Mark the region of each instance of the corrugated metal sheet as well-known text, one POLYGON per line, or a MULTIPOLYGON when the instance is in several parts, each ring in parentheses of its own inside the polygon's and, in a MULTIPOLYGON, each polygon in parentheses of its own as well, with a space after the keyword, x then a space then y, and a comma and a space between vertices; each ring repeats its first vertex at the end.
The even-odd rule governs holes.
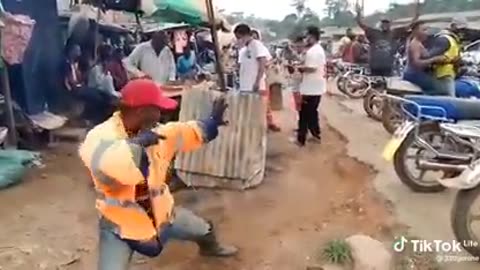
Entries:
MULTIPOLYGON (((228 93, 226 97, 229 107, 226 113, 226 118, 229 122, 228 127, 222 127, 218 138, 201 149, 192 153, 177 155, 175 166, 185 181, 198 186, 210 186, 244 188, 259 184, 263 180, 266 158, 266 121, 264 105, 261 98, 258 94, 228 93)), ((184 93, 181 106, 180 121, 200 119, 209 115, 214 98, 222 94, 221 92, 198 89, 193 89, 184 93)))

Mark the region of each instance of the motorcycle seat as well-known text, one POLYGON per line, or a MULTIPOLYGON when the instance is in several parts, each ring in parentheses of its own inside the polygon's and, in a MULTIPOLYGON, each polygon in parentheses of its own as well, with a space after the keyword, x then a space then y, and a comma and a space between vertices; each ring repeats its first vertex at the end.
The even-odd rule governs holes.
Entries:
POLYGON ((387 92, 388 94, 397 95, 411 95, 420 94, 422 93, 422 89, 416 85, 412 83, 397 77, 387 78, 387 92))
MULTIPOLYGON (((414 102, 421 106, 441 107, 446 111, 446 116, 442 111, 431 108, 422 109, 422 114, 435 117, 443 117, 445 116, 449 119, 457 121, 466 120, 480 120, 480 100, 476 99, 470 99, 450 97, 440 96, 411 95, 405 97, 406 99, 414 102)), ((407 104, 405 107, 408 111, 414 115, 416 115, 417 111, 416 107, 411 105, 412 104, 407 104)))

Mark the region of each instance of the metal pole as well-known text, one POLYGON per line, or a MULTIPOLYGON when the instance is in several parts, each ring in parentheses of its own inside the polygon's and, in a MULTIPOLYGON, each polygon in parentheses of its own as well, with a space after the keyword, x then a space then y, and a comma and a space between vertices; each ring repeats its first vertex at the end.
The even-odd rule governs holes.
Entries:
POLYGON ((209 22, 210 30, 211 28, 212 41, 214 44, 215 51, 216 65, 216 69, 219 79, 219 84, 221 91, 226 91, 226 86, 224 73, 222 64, 221 62, 220 51, 217 32, 216 30, 214 10, 212 0, 205 0, 206 2, 206 6, 209 22))
POLYGON ((11 90, 8 75, 8 71, 5 62, 3 67, 1 69, 1 77, 3 92, 5 100, 5 106, 7 119, 8 131, 9 136, 8 145, 14 148, 18 147, 17 146, 17 139, 16 128, 13 110, 11 90))

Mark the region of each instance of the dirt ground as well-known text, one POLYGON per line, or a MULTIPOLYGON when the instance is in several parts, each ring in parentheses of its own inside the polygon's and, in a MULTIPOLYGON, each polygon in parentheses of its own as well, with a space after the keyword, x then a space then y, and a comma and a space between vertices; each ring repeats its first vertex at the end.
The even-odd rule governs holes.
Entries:
MULTIPOLYGON (((374 173, 369 167, 345 155, 345 141, 339 133, 324 125, 324 140, 322 145, 310 145, 304 149, 299 149, 288 143, 288 132, 270 135, 267 178, 260 187, 245 192, 212 190, 185 191, 176 195, 177 203, 189 207, 216 224, 222 240, 237 244, 241 250, 236 258, 223 260, 202 258, 197 255, 195 245, 187 243, 172 243, 158 259, 147 259, 136 255, 132 270, 162 269, 169 270, 218 270, 222 269, 239 270, 297 270, 319 261, 322 247, 327 241, 359 233, 364 233, 383 240, 392 239, 391 229, 395 222, 382 199, 374 192, 371 183, 374 173)), ((65 144, 44 154, 45 169, 34 169, 22 185, 0 192, 0 270, 65 269, 95 269, 97 236, 93 192, 83 167, 76 156, 76 146, 65 144)), ((292 129, 293 125, 286 125, 286 130, 292 129)))

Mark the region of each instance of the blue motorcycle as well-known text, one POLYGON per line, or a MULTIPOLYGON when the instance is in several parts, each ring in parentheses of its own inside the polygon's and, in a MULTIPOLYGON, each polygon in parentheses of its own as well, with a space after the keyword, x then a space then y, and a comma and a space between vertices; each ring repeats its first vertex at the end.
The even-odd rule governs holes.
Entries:
MULTIPOLYGON (((381 119, 382 124, 388 133, 393 134, 404 121, 404 115, 398 103, 394 102, 396 100, 387 98, 383 103, 381 119)), ((475 77, 464 76, 456 80, 455 84, 456 88, 456 96, 460 98, 480 98, 480 80, 475 77)), ((405 81, 401 81, 400 83, 390 83, 387 88, 387 96, 404 97, 410 95, 424 95, 421 90, 421 89, 414 85, 405 81)))
POLYGON ((451 213, 451 225, 457 240, 470 254, 476 257, 480 256, 480 231, 477 223, 480 223, 480 213, 473 213, 478 209, 473 206, 480 202, 480 100, 472 99, 413 95, 407 96, 400 100, 403 112, 407 115, 407 120, 386 146, 383 154, 384 158, 393 160, 395 170, 401 181, 414 191, 419 192, 438 192, 448 188, 453 188, 458 190, 451 213), (429 180, 427 175, 432 176, 429 180))
POLYGON ((480 152, 476 149, 480 144, 480 100, 437 96, 425 96, 413 95, 401 98, 397 97, 389 97, 399 103, 406 120, 396 132, 384 149, 383 156, 386 160, 392 160, 396 172, 401 181, 411 189, 416 192, 430 193, 443 191, 445 188, 439 180, 455 177, 460 173, 474 160, 480 152))

